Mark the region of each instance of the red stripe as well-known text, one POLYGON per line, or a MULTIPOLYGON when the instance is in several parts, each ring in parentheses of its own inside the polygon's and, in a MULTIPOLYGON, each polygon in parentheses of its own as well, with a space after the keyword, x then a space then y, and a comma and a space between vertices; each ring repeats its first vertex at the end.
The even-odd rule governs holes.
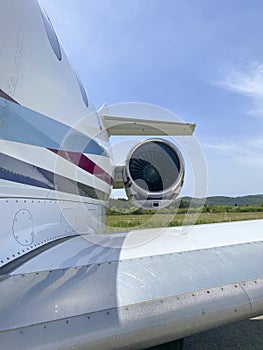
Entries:
MULTIPOLYGON (((81 153, 76 152, 60 151, 62 150, 48 149, 51 151, 57 154, 78 166, 84 170, 94 175, 104 181, 110 185, 112 185, 112 177, 95 163, 91 160, 81 153)), ((0 88, 0 97, 4 98, 5 99, 18 104, 18 102, 11 97, 2 90, 0 88)))
POLYGON ((74 164, 91 174, 95 175, 95 176, 104 181, 110 185, 112 184, 112 180, 111 176, 91 160, 81 153, 75 152, 61 151, 63 150, 48 149, 51 151, 55 153, 74 164))
POLYGON ((18 104, 18 102, 12 98, 12 97, 7 94, 2 90, 0 88, 0 97, 4 98, 5 99, 18 104))

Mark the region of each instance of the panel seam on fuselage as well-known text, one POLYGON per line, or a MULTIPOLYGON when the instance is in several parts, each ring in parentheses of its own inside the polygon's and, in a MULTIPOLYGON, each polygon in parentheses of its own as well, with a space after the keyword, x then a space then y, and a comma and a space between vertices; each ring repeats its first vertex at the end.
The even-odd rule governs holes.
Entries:
POLYGON ((75 234, 75 235, 68 236, 57 239, 55 241, 49 242, 25 254, 4 265, 0 268, 0 280, 2 280, 14 271, 19 267, 30 260, 42 253, 59 244, 63 243, 63 242, 76 237, 80 235, 75 234))

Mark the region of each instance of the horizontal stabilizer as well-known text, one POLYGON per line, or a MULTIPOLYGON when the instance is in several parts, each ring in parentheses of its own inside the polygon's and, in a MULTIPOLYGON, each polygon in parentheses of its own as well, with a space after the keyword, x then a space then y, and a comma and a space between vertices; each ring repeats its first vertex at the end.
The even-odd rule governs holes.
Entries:
POLYGON ((193 134, 196 125, 192 123, 172 122, 167 121, 153 120, 130 118, 105 114, 100 114, 101 118, 104 120, 104 124, 110 136, 127 135, 131 136, 142 135, 148 136, 169 135, 186 136, 190 136, 193 134))

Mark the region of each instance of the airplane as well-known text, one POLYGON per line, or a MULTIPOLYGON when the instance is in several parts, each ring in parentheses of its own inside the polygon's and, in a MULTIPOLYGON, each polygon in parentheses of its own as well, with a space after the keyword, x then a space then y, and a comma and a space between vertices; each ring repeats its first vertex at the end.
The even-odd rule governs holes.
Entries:
POLYGON ((38 0, 1 0, 0 9, 0 146, 0 213, 1 217, 0 272, 0 349, 142 349, 159 346, 181 349, 185 337, 223 325, 263 314, 263 224, 261 220, 157 229, 142 229, 119 233, 105 233, 105 210, 112 187, 124 186, 129 197, 138 207, 157 210, 173 202, 182 188, 184 179, 184 161, 180 148, 161 136, 169 135, 192 136, 195 124, 112 115, 106 105, 97 111, 88 97, 80 80, 72 68, 47 15, 38 0), (114 135, 138 135, 144 138, 129 152, 124 166, 115 166, 111 161, 110 137, 114 135))

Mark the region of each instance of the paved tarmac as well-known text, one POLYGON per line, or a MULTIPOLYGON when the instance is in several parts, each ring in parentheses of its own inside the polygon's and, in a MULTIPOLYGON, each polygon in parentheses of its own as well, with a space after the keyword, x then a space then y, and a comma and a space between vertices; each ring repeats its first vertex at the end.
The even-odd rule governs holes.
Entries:
POLYGON ((243 321, 237 323, 222 327, 193 336, 186 338, 184 342, 184 350, 231 350, 235 349, 244 350, 263 350, 263 316, 249 320, 243 321))

